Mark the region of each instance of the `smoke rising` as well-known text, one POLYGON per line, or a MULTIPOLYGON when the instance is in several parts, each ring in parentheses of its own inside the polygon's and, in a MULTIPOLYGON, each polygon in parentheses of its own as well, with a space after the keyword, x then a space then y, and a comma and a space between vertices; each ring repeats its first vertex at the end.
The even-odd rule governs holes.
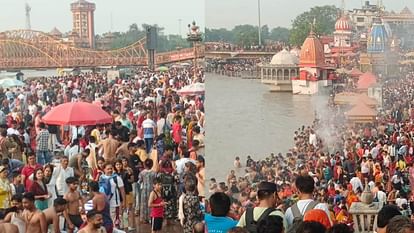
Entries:
POLYGON ((332 105, 327 99, 333 97, 321 96, 316 95, 311 98, 311 103, 315 111, 316 118, 318 122, 314 129, 317 136, 322 142, 322 151, 326 153, 334 153, 337 151, 341 150, 339 143, 341 143, 340 134, 343 129, 345 122, 343 116, 340 112, 338 108, 332 105))

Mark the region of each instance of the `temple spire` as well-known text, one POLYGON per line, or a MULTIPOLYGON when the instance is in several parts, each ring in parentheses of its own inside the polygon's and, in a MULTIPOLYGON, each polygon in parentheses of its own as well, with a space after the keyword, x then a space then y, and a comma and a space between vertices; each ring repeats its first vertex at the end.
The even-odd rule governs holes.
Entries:
POLYGON ((316 23, 316 19, 314 16, 313 21, 314 22, 310 23, 310 33, 308 34, 312 35, 315 35, 315 29, 316 23))

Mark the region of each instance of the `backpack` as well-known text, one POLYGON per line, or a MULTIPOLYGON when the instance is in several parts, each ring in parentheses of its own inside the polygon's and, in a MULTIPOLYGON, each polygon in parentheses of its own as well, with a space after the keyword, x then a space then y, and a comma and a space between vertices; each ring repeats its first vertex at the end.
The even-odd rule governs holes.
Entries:
POLYGON ((246 222, 246 227, 245 227, 249 233, 257 233, 257 227, 258 223, 262 221, 264 219, 271 213, 278 209, 272 208, 267 208, 262 214, 256 222, 254 219, 254 207, 248 207, 246 210, 246 214, 245 218, 246 222))
POLYGON ((117 176, 115 176, 107 177, 101 176, 100 175, 98 185, 99 183, 99 192, 101 192, 105 194, 107 198, 108 201, 112 199, 115 194, 115 199, 116 203, 119 203, 123 201, 121 195, 118 196, 120 193, 120 189, 118 185, 118 181, 117 176), (110 180, 112 179, 113 180, 116 186, 116 189, 119 191, 114 193, 112 191, 111 184, 110 180))
POLYGON ((166 201, 170 201, 171 199, 175 198, 177 194, 176 191, 174 183, 175 183, 174 176, 173 176, 169 174, 161 174, 161 178, 162 190, 161 194, 162 198, 166 201))
MULTIPOLYGON (((297 229, 298 225, 300 225, 300 223, 304 221, 303 220, 304 215, 302 215, 298 207, 297 203, 296 203, 290 207, 294 218, 292 223, 290 227, 288 228, 287 233, 295 233, 297 229)), ((304 212, 304 214, 308 211, 315 208, 319 203, 319 202, 312 200, 307 206, 304 212)))

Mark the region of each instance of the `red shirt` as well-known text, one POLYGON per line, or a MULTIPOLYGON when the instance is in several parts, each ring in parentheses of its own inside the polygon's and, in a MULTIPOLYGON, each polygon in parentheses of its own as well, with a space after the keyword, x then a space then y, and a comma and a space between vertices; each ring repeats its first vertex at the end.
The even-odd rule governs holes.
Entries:
POLYGON ((182 131, 181 124, 177 123, 174 123, 172 126, 172 136, 175 143, 179 144, 182 140, 182 131))
MULTIPOLYGON (((151 208, 151 212, 150 217, 155 218, 163 218, 164 216, 164 207, 162 206, 158 206, 160 207, 155 207, 151 208)), ((160 204, 163 200, 161 199, 163 198, 157 195, 159 194, 155 193, 157 197, 156 198, 153 202, 153 204, 160 204)))
POLYGON ((21 174, 25 176, 25 182, 24 180, 25 189, 28 190, 29 190, 32 185, 33 181, 29 179, 29 175, 30 177, 34 172, 37 169, 43 167, 39 164, 36 164, 34 168, 29 165, 24 166, 22 170, 21 174))
POLYGON ((37 196, 44 195, 48 194, 48 190, 47 189, 46 184, 42 183, 45 185, 43 187, 36 182, 33 182, 29 190, 29 191, 34 193, 37 196))

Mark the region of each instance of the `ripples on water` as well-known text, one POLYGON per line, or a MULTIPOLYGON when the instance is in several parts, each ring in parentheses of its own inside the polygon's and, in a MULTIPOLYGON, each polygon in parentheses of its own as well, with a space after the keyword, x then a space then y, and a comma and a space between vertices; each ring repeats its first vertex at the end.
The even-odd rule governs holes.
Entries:
MULTIPOLYGON (((252 155, 254 159, 263 158, 271 153, 286 152, 293 146, 293 132, 303 125, 310 125, 314 118, 315 107, 323 103, 314 104, 316 98, 308 96, 296 95, 289 93, 271 93, 268 86, 261 84, 259 80, 248 80, 207 74, 206 83, 206 158, 207 178, 215 177, 219 180, 224 180, 229 171, 233 168, 233 162, 236 155, 240 157, 244 166, 247 155, 252 155)), ((327 101, 323 98, 318 98, 317 101, 327 101)))

